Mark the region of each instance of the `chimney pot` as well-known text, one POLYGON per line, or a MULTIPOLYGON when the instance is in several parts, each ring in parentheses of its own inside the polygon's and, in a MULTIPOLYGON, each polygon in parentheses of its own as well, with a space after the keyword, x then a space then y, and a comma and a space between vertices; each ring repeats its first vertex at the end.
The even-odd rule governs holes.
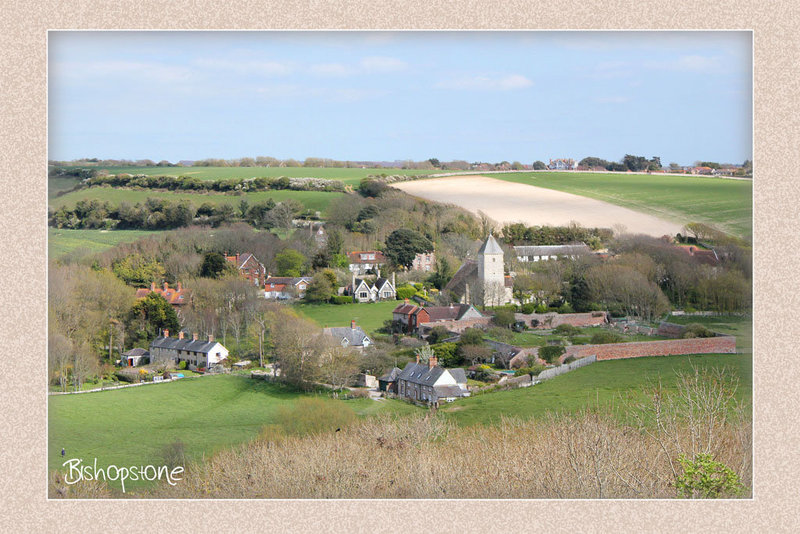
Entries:
POLYGON ((155 291, 156 285, 155 287, 155 282, 151 282, 150 290, 153 291, 155 291))
POLYGON ((183 331, 179 331, 179 332, 178 336, 180 340, 184 339, 184 333, 183 331))
POLYGON ((182 290, 182 286, 181 282, 177 282, 177 287, 178 291, 181 291, 182 290))
POLYGON ((168 290, 168 284, 169 283, 165 282, 163 284, 163 290, 166 291, 168 290))
POLYGON ((169 337, 169 330, 165 329, 163 332, 165 338, 168 337, 169 337))
POLYGON ((198 337, 198 333, 196 332, 194 332, 193 335, 193 341, 197 341, 198 337))
POLYGON ((354 329, 356 328, 356 322, 355 320, 351 320, 351 329, 355 330, 354 329))
POLYGON ((433 369, 437 364, 437 357, 435 356, 431 356, 429 359, 429 369, 433 369))
POLYGON ((409 303, 409 299, 407 298, 405 298, 404 301, 405 304, 408 304, 409 303))
POLYGON ((416 355, 416 363, 418 364, 420 363, 420 359, 419 355, 416 355))
POLYGON ((210 334, 208 336, 208 342, 210 343, 214 342, 214 336, 210 334))

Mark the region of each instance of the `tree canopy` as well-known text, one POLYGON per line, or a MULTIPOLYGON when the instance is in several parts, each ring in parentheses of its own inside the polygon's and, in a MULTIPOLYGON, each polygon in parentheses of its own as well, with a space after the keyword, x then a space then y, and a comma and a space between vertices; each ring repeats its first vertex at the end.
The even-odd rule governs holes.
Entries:
POLYGON ((387 237, 384 252, 385 256, 391 260, 395 265, 410 268, 416 255, 420 253, 430 252, 434 249, 432 241, 420 233, 414 230, 402 228, 394 231, 387 237))

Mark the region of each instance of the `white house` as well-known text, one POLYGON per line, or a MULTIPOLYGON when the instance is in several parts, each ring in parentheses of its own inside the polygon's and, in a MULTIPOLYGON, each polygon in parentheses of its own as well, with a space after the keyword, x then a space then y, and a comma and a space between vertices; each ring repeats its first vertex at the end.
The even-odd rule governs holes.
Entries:
POLYGON ((163 335, 156 338, 150 345, 150 363, 178 363, 185 361, 190 365, 200 368, 207 368, 216 364, 227 358, 228 351, 220 342, 215 342, 212 335, 208 336, 207 341, 198 339, 196 332, 191 339, 184 336, 184 332, 180 332, 177 338, 169 336, 169 330, 164 330, 163 335))
POLYGON ((561 245, 527 246, 513 246, 517 258, 519 262, 531 262, 542 261, 550 259, 567 258, 574 259, 582 255, 591 254, 592 250, 584 243, 573 243, 575 244, 561 245))
POLYGON ((366 274, 370 271, 376 271, 382 266, 386 264, 386 259, 382 251, 355 251, 348 254, 349 270, 356 275, 362 275, 366 274))
POLYGON ((334 338, 344 347, 352 347, 360 349, 366 348, 372 344, 372 340, 367 335, 360 327, 356 326, 355 320, 351 320, 351 324, 350 328, 344 327, 338 327, 324 328, 323 333, 334 338))
POLYGON ((288 300, 294 298, 303 298, 308 287, 312 279, 311 277, 274 277, 270 276, 265 280, 264 291, 264 295, 266 299, 288 300))
POLYGON ((378 269, 378 278, 372 283, 365 279, 356 278, 353 273, 351 285, 346 288, 346 293, 353 296, 354 301, 361 303, 388 300, 393 300, 396 298, 395 277, 394 272, 392 275, 392 280, 380 277, 380 272, 378 269))

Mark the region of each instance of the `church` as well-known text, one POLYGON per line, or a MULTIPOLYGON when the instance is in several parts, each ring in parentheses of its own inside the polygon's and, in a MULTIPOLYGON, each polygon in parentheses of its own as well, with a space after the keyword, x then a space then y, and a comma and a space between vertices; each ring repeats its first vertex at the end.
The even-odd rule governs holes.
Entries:
POLYGON ((504 252, 495 237, 490 234, 484 242, 478 251, 477 260, 468 260, 464 263, 445 288, 455 301, 466 304, 472 304, 490 306, 499 306, 512 302, 513 298, 512 292, 513 284, 513 278, 505 274, 504 252))

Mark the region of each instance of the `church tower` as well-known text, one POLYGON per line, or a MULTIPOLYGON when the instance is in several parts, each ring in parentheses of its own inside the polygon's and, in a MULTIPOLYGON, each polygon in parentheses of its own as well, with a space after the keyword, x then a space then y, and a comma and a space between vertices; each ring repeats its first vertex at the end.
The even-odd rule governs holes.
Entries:
POLYGON ((504 265, 504 254, 502 249, 496 239, 490 234, 479 250, 478 253, 478 275, 482 297, 483 304, 493 306, 505 304, 507 302, 505 286, 504 265))

